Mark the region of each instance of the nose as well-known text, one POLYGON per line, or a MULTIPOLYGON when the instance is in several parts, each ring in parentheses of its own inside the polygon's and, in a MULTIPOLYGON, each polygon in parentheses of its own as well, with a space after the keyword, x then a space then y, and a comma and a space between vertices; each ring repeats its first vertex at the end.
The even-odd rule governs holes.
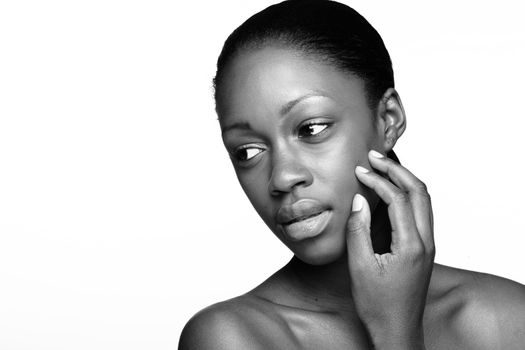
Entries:
POLYGON ((294 188, 302 186, 307 187, 313 182, 313 178, 312 174, 306 165, 302 163, 299 158, 288 152, 281 152, 273 155, 272 164, 272 171, 269 184, 269 190, 271 195, 276 196, 286 193, 291 192, 294 188))

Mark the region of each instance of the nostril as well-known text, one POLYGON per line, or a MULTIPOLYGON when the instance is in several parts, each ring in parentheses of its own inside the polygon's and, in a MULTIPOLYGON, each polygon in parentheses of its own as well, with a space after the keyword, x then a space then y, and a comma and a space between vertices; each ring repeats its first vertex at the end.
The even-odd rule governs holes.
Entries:
POLYGON ((306 167, 295 164, 288 164, 288 166, 283 166, 279 168, 275 168, 270 179, 269 189, 271 194, 276 196, 285 193, 291 192, 294 188, 303 186, 304 187, 309 186, 312 182, 313 178, 310 172, 306 167))

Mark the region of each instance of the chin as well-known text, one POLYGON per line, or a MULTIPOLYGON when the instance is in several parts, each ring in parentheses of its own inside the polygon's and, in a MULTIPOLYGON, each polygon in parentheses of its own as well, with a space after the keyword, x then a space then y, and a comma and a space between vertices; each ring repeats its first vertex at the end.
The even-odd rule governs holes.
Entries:
POLYGON ((306 264, 318 266, 334 263, 343 257, 346 253, 346 240, 343 234, 335 237, 322 237, 325 239, 312 239, 301 242, 294 247, 290 247, 295 256, 306 264))

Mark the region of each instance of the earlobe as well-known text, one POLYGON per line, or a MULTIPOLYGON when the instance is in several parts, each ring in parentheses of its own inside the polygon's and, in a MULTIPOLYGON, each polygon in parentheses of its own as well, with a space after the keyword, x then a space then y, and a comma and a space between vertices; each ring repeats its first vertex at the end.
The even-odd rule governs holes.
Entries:
POLYGON ((379 131, 383 137, 383 147, 385 152, 391 151, 399 138, 403 133, 406 127, 406 119, 405 112, 398 93, 393 87, 386 90, 386 91, 380 101, 377 110, 377 116, 380 127, 379 131))

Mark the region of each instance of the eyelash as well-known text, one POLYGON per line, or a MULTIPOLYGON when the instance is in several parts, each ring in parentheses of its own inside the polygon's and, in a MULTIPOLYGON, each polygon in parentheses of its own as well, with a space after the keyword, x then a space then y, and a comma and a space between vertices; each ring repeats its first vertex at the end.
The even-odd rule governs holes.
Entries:
POLYGON ((232 157, 238 162, 242 163, 250 161, 252 159, 265 150, 264 148, 253 144, 248 144, 239 147, 234 150, 231 154, 232 157), (240 153, 240 152, 247 151, 245 152, 248 153, 248 150, 254 150, 258 151, 250 157, 247 157, 250 155, 246 154, 246 159, 242 159, 240 153))
POLYGON ((313 121, 302 125, 298 128, 297 134, 299 138, 319 137, 321 135, 332 125, 332 123, 326 122, 317 121, 313 121), (303 136, 301 135, 301 131, 308 127, 311 131, 311 129, 317 126, 323 126, 322 130, 319 131, 314 134, 303 136))
MULTIPOLYGON (((328 122, 316 121, 311 121, 299 126, 297 130, 297 137, 301 139, 310 138, 314 138, 322 136, 333 123, 328 122), (312 131, 311 129, 320 125, 322 128, 321 130, 309 135, 301 135, 301 131, 307 130, 312 131)), ((242 164, 248 162, 257 156, 261 153, 265 151, 265 148, 255 144, 248 144, 240 146, 231 152, 231 157, 237 162, 242 164), (254 150, 257 152, 250 156, 249 151, 254 150), (245 156, 240 152, 246 152, 245 156)))

